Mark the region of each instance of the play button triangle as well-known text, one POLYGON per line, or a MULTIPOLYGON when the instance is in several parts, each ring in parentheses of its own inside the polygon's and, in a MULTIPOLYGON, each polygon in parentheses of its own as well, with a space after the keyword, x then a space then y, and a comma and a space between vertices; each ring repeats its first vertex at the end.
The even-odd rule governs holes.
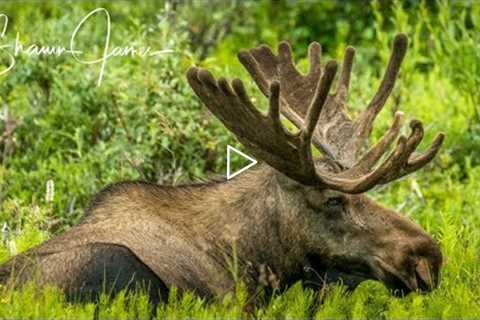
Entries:
POLYGON ((250 156, 249 156, 235 148, 229 145, 227 145, 227 180, 229 180, 247 170, 256 164, 257 164, 257 160, 256 160, 250 156), (239 169, 232 173, 231 162, 231 160, 232 152, 237 154, 241 156, 249 161, 249 164, 239 169))

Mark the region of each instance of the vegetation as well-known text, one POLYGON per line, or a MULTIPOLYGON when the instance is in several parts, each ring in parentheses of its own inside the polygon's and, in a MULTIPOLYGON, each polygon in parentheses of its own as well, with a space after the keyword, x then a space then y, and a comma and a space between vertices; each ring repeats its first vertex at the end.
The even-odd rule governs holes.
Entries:
MULTIPOLYGON (((426 143, 440 130, 446 133, 446 144, 432 165, 388 188, 374 190, 371 196, 415 219, 439 241, 446 259, 440 288, 429 295, 411 294, 403 298, 395 298, 378 282, 366 282, 350 295, 339 285, 316 293, 297 284, 284 293, 278 293, 253 312, 258 318, 480 318, 480 163, 480 3, 473 1, 385 1, 377 2, 303 1, 149 2, 139 3, 97 1, 69 2, 7 2, 0 4, 0 12, 9 16, 9 24, 1 44, 14 44, 17 32, 22 43, 68 45, 71 34, 80 20, 96 7, 107 7, 112 19, 112 44, 119 46, 132 45, 174 50, 151 58, 117 57, 108 60, 101 85, 97 87, 100 65, 82 65, 69 55, 34 57, 18 54, 15 68, 2 76, 0 90, 2 113, 0 123, 0 262, 49 238, 77 222, 88 204, 90 196, 109 183, 121 180, 142 179, 175 185, 225 172, 225 150, 227 144, 237 144, 233 137, 194 97, 184 78, 185 70, 193 64, 209 67, 215 72, 249 79, 234 56, 239 49, 265 42, 273 46, 283 39, 290 40, 301 65, 306 65, 305 52, 309 41, 316 40, 324 44, 324 55, 341 60, 346 44, 357 47, 349 105, 356 111, 364 107, 377 88, 395 32, 406 32, 410 38, 410 49, 392 97, 378 120, 375 133, 377 137, 386 129, 395 110, 402 109, 409 118, 416 117, 431 125, 426 132, 426 143)), ((56 288, 36 288, 32 285, 18 291, 0 288, 0 318, 92 318, 96 305, 68 304, 56 288)), ((245 305, 249 303, 240 285, 237 291, 219 301, 209 303, 189 294, 178 298, 173 291, 168 303, 159 305, 158 318, 246 318, 245 305)), ((102 318, 148 318, 149 308, 145 294, 120 295, 113 302, 104 297, 98 303, 98 315, 102 318)), ((106 25, 104 16, 95 15, 78 38, 88 59, 99 56, 105 40, 106 25)), ((10 63, 5 48, 0 54, 1 70, 10 63)))

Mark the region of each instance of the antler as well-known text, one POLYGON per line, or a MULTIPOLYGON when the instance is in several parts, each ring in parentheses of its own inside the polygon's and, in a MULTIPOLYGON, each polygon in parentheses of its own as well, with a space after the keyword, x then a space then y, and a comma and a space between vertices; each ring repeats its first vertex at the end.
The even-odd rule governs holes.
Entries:
POLYGON ((336 69, 336 63, 330 60, 323 69, 320 64, 321 46, 314 42, 309 47, 310 71, 305 75, 300 74, 294 65, 290 47, 286 42, 280 43, 278 57, 266 46, 239 52, 239 58, 264 94, 269 97, 270 105, 268 115, 264 116, 251 103, 240 80, 233 80, 232 89, 224 78, 219 78, 218 83, 208 71, 191 68, 186 77, 194 91, 217 118, 260 158, 273 167, 294 179, 305 184, 314 184, 349 193, 360 193, 368 190, 379 184, 387 183, 419 169, 433 159, 443 142, 444 135, 439 133, 430 147, 421 155, 413 154, 423 137, 423 127, 420 121, 412 120, 410 124, 412 132, 408 138, 401 136, 396 146, 384 162, 375 167, 399 133, 403 114, 398 112, 391 127, 380 140, 357 161, 359 151, 371 132, 374 120, 391 92, 407 47, 407 37, 401 33, 395 39, 390 61, 378 91, 363 113, 353 122, 347 114, 346 102, 354 53, 354 48, 347 48, 335 95, 328 95, 336 69), (335 161, 343 171, 333 172, 315 164, 312 158, 310 142, 314 144, 328 158, 335 161), (280 111, 300 129, 298 134, 294 135, 285 130, 280 121, 280 111))
POLYGON ((252 150, 256 155, 273 167, 294 179, 306 184, 317 184, 314 164, 311 152, 311 138, 335 75, 337 67, 335 60, 326 64, 324 75, 317 83, 315 91, 300 131, 296 134, 292 134, 283 127, 280 120, 280 85, 278 81, 273 81, 269 86, 269 108, 267 116, 263 115, 252 103, 246 92, 241 80, 235 79, 229 84, 225 78, 219 78, 217 82, 210 72, 193 67, 188 70, 187 75, 188 82, 194 91, 208 108, 230 131, 234 133, 241 142, 252 150))

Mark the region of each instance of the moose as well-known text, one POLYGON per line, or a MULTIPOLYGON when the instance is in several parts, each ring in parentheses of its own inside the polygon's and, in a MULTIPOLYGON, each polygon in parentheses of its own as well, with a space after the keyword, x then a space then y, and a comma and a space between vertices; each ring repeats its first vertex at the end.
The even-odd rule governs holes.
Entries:
POLYGON ((79 224, 36 247, 11 258, 0 267, 0 284, 16 287, 31 281, 39 285, 54 285, 61 288, 69 298, 90 299, 105 291, 115 294, 121 290, 146 289, 153 302, 163 301, 173 286, 180 292, 191 291, 207 299, 226 294, 241 280, 250 293, 285 288, 296 282, 309 280, 311 286, 322 286, 326 283, 341 282, 352 290, 364 280, 378 280, 395 294, 405 295, 412 291, 427 292, 439 286, 442 252, 434 239, 410 219, 377 203, 364 194, 376 186, 390 183, 422 168, 434 158, 443 143, 444 135, 440 132, 424 152, 416 151, 424 135, 422 122, 411 119, 409 136, 401 134, 403 114, 397 111, 390 127, 378 141, 368 148, 367 141, 372 131, 373 123, 392 91, 408 46, 407 35, 397 34, 387 67, 378 89, 370 103, 354 119, 348 114, 347 99, 355 50, 347 46, 334 94, 329 94, 338 68, 336 61, 320 62, 321 46, 315 41, 308 48, 309 71, 302 74, 295 65, 290 44, 281 41, 276 54, 266 45, 239 52, 238 58, 268 101, 267 113, 257 108, 249 97, 241 80, 228 81, 222 77, 216 79, 208 70, 192 67, 187 72, 188 83, 202 102, 260 162, 253 168, 232 179, 180 186, 163 186, 148 182, 128 181, 110 185, 96 195, 79 224), (291 129, 284 124, 288 120, 297 129, 291 129))

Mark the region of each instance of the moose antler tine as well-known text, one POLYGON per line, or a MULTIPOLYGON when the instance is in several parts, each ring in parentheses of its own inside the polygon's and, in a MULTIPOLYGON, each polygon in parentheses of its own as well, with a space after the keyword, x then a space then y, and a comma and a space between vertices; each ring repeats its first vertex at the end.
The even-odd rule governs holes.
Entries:
POLYGON ((232 87, 237 96, 243 101, 241 102, 246 102, 252 106, 253 107, 254 107, 249 98, 245 88, 242 81, 240 79, 236 78, 232 80, 232 87))
POLYGON ((328 96, 328 94, 337 70, 337 65, 336 61, 332 60, 326 64, 323 76, 321 78, 317 86, 315 94, 307 113, 305 121, 305 129, 302 133, 304 134, 304 138, 310 140, 319 118, 322 109, 328 96))
POLYGON ((239 60, 256 83, 262 92, 268 97, 268 83, 264 75, 260 69, 258 64, 252 53, 246 50, 241 50, 237 56, 239 60))
POLYGON ((321 45, 317 42, 312 42, 309 46, 308 50, 309 64, 309 74, 312 75, 319 75, 321 71, 320 58, 321 58, 322 50, 321 45))
POLYGON ((201 81, 200 81, 198 76, 199 72, 199 68, 195 67, 190 67, 187 72, 187 80, 189 84, 192 88, 196 94, 206 105, 210 102, 206 101, 209 100, 209 95, 201 81))
POLYGON ((280 85, 278 81, 273 81, 271 85, 270 86, 269 106, 268 115, 271 119, 277 128, 281 127, 280 116, 280 101, 279 97, 280 95, 280 85))
POLYGON ((283 59, 284 62, 290 62, 293 66, 293 57, 290 45, 287 41, 281 41, 278 46, 278 53, 280 58, 283 59))
POLYGON ((205 69, 199 69, 197 73, 198 79, 208 87, 217 88, 217 83, 214 77, 211 72, 205 69))
POLYGON ((341 73, 337 87, 337 94, 341 94, 342 98, 345 102, 348 91, 350 82, 353 61, 355 53, 355 49, 349 45, 345 51, 342 67, 341 73))
POLYGON ((303 174, 307 178, 306 183, 313 183, 318 182, 317 179, 321 178, 316 175, 314 162, 312 158, 311 143, 313 132, 319 119, 322 108, 326 100, 336 72, 337 66, 336 61, 333 60, 328 62, 325 67, 324 74, 318 82, 314 97, 308 109, 303 128, 300 132, 300 144, 298 149, 300 162, 303 174))
POLYGON ((197 75, 197 71, 198 69, 196 67, 192 66, 187 71, 187 75, 186 73, 187 80, 192 87, 192 88, 196 87, 196 85, 198 81, 197 75))
POLYGON ((431 161, 435 157, 443 143, 445 137, 444 133, 439 133, 435 138, 430 147, 423 153, 414 157, 414 159, 411 159, 408 164, 410 168, 411 172, 415 171, 421 168, 431 161))
POLYGON ((194 66, 192 66, 188 68, 187 73, 187 79, 188 79, 195 76, 196 77, 197 72, 198 68, 194 66))
POLYGON ((424 134, 424 131, 422 122, 416 119, 412 119, 410 123, 411 133, 407 143, 407 150, 409 154, 410 154, 415 151, 415 150, 418 146, 423 138, 424 134))
MULTIPOLYGON (((375 170, 373 171, 382 171, 382 168, 384 168, 386 173, 386 170, 390 170, 394 169, 395 166, 397 166, 405 153, 407 147, 408 139, 406 136, 402 135, 401 134, 397 141, 397 144, 395 148, 388 158, 375 170)), ((375 184, 379 183, 377 181, 375 184)), ((382 174, 383 176, 383 171, 382 174)))
POLYGON ((395 114, 393 122, 390 128, 374 146, 368 150, 364 156, 358 161, 356 165, 358 173, 365 173, 372 167, 376 164, 385 153, 387 149, 397 137, 400 131, 403 121, 404 113, 398 110, 395 114))
POLYGON ((251 54, 258 64, 263 66, 265 70, 266 76, 271 77, 276 72, 277 62, 277 58, 272 51, 270 47, 264 44, 257 47, 250 50, 251 54))
POLYGON ((381 110, 390 94, 394 86, 402 62, 406 53, 408 45, 408 39, 406 35, 401 33, 395 37, 392 51, 387 68, 377 92, 359 119, 360 129, 359 136, 366 138, 371 133, 373 122, 377 115, 381 110))
POLYGON ((294 78, 300 76, 300 74, 296 68, 294 62, 291 48, 289 43, 285 41, 281 41, 278 46, 278 66, 279 70, 278 71, 280 78, 284 78, 286 82, 294 78))
POLYGON ((414 119, 410 123, 411 132, 406 141, 405 150, 399 158, 398 162, 399 164, 397 170, 391 170, 387 176, 396 176, 396 178, 400 178, 402 176, 406 174, 409 169, 408 166, 408 161, 410 157, 416 149, 420 143, 423 137, 424 133, 422 123, 419 121, 414 119))
POLYGON ((231 85, 232 83, 233 90, 242 103, 243 106, 245 107, 257 118, 262 116, 260 111, 254 106, 250 98, 247 93, 242 81, 240 79, 236 78, 234 79, 233 79, 231 85))
POLYGON ((217 82, 220 89, 225 96, 234 96, 235 94, 232 89, 226 78, 222 77, 220 77, 217 82))

